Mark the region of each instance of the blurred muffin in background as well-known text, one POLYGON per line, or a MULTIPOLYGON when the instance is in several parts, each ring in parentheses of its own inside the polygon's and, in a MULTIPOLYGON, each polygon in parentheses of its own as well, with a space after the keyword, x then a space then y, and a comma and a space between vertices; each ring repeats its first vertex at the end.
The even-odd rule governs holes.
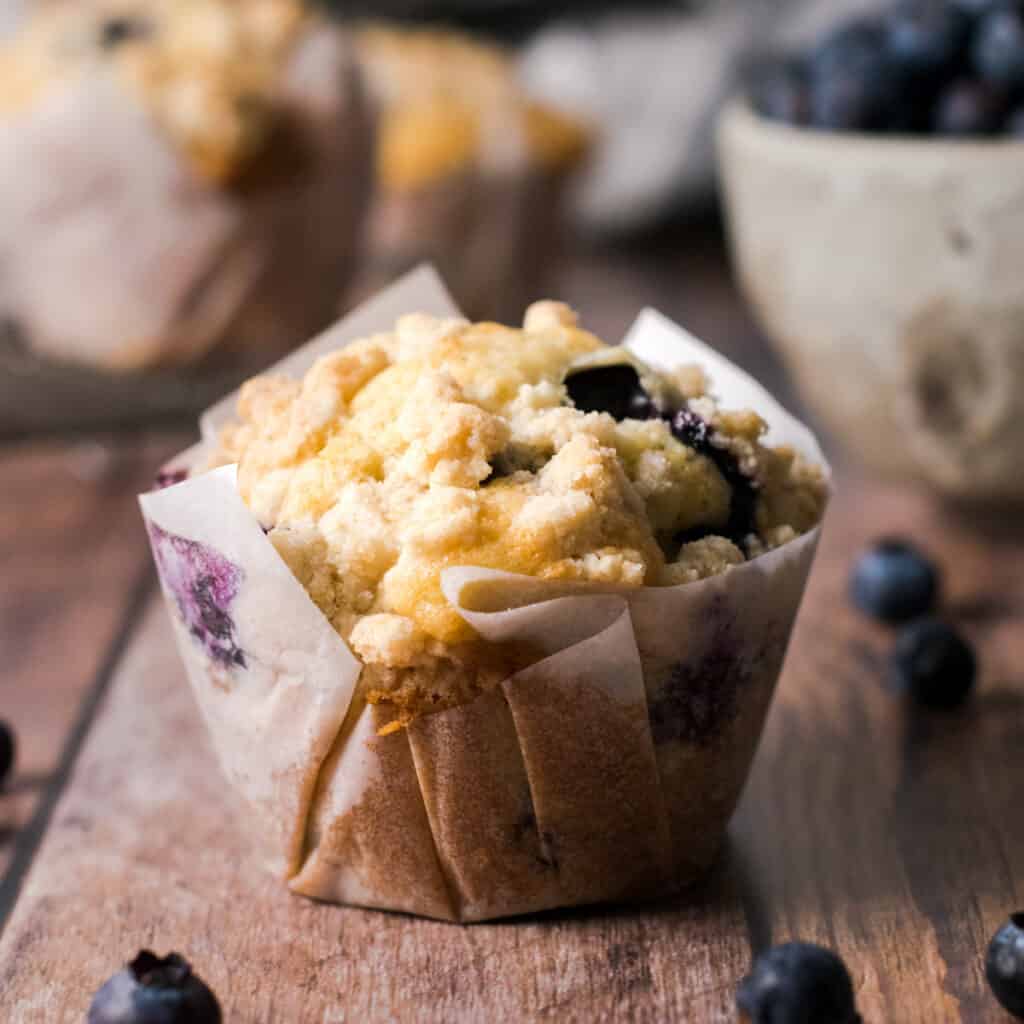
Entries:
POLYGON ((529 297, 543 291, 542 281, 557 250, 565 188, 589 151, 588 133, 582 124, 547 106, 532 102, 520 86, 512 60, 500 49, 452 32, 368 25, 357 31, 357 46, 370 94, 379 109, 380 125, 377 155, 377 196, 371 212, 369 265, 360 285, 367 292, 425 259, 436 264, 468 315, 499 320, 525 307, 529 297))
POLYGON ((329 321, 352 272, 361 213, 365 206, 373 151, 371 119, 346 35, 293 0, 89 0, 38 9, 0 51, 0 320, 31 353, 48 360, 123 372, 236 358, 253 367, 298 344, 329 321))

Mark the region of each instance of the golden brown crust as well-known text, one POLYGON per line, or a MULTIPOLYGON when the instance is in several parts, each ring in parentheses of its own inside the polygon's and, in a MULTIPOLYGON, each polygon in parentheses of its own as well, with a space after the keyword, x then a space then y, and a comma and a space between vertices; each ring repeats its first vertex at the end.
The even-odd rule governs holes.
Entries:
POLYGON ((520 89, 511 59, 501 49, 453 32, 429 30, 407 30, 371 24, 357 33, 357 44, 370 86, 382 110, 377 175, 385 190, 413 191, 488 163, 493 134, 501 134, 503 145, 518 134, 518 142, 531 163, 548 170, 569 170, 583 158, 590 145, 589 131, 577 121, 549 107, 530 101, 520 89))
POLYGON ((128 0, 91 0, 83 4, 65 4, 38 14, 0 54, 0 114, 12 115, 34 104, 55 89, 71 87, 79 76, 113 74, 154 117, 166 134, 208 181, 233 180, 264 147, 274 128, 281 81, 293 45, 309 16, 300 0, 128 0))
POLYGON ((365 665, 361 691, 371 703, 392 703, 401 722, 476 699, 529 662, 529 656, 484 645, 440 590, 441 572, 451 566, 479 566, 549 580, 581 581, 619 587, 685 584, 717 575, 812 528, 820 518, 826 489, 820 472, 787 450, 763 446, 764 423, 754 412, 722 412, 708 395, 695 396, 709 382, 693 369, 661 375, 577 327, 574 313, 557 302, 531 306, 523 330, 408 315, 390 333, 369 338, 319 360, 301 382, 272 378, 254 380, 241 389, 238 424, 226 429, 214 463, 238 462, 240 492, 295 575, 365 665), (671 406, 699 410, 756 504, 756 536, 727 536, 739 484, 710 449, 684 443, 664 416, 614 419, 607 413, 576 409, 563 383, 569 371, 624 362, 636 368, 647 394, 671 406))

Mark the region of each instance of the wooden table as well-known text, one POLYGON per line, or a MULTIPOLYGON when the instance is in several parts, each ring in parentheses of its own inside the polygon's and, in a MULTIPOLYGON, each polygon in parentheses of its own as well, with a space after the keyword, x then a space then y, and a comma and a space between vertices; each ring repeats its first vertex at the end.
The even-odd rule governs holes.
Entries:
MULTIPOLYGON (((183 446, 187 435, 141 435, 133 438, 32 442, 0 449, 0 715, 14 722, 21 744, 17 773, 0 804, 0 1022, 80 1022, 95 987, 141 946, 182 950, 220 995, 230 1022, 454 1021, 730 1021, 735 985, 758 949, 795 936, 838 948, 852 969, 865 1022, 1007 1021, 984 985, 982 957, 987 938, 1024 897, 1024 823, 1018 791, 1024 760, 1024 534, 978 530, 907 489, 866 480, 846 467, 774 709, 724 859, 704 889, 665 905, 556 913, 518 922, 462 927, 303 902, 263 873, 247 840, 242 809, 222 783, 172 645, 168 621, 158 601, 134 498, 165 455, 183 446), (892 637, 853 614, 844 595, 853 552, 881 533, 908 533, 926 545, 945 565, 949 612, 978 643, 983 665, 980 693, 965 712, 949 715, 915 713, 884 691, 884 658, 892 637)), ((638 306, 649 301, 682 320, 782 391, 785 383, 736 299, 719 246, 702 233, 654 245, 641 254, 605 253, 576 258, 565 269, 562 294, 589 311, 592 326, 614 338, 638 306)))

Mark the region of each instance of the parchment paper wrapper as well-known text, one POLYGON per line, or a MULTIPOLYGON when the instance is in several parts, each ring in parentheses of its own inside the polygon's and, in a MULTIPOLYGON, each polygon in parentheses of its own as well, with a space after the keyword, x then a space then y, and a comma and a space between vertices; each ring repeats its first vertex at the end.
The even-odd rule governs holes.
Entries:
MULTIPOLYGON (((654 896, 691 882, 713 861, 744 783, 780 669, 818 539, 818 530, 708 581, 671 588, 621 590, 541 581, 468 566, 446 570, 443 591, 467 622, 487 639, 528 643, 542 659, 468 705, 419 719, 403 732, 377 735, 393 715, 354 698, 360 664, 290 574, 235 490, 234 467, 227 467, 141 497, 160 575, 192 684, 226 775, 252 803, 263 842, 294 891, 315 898, 469 922, 562 906, 654 896)), ((754 408, 769 422, 771 443, 789 443, 827 469, 816 440, 749 377, 657 313, 642 313, 625 344, 657 367, 695 361, 705 367, 724 406, 754 408)), ((425 269, 415 273, 281 365, 279 371, 299 375, 317 355, 392 324, 403 312, 455 313, 437 277, 425 269)), ((204 443, 182 456, 179 466, 194 462, 231 410, 230 397, 203 418, 204 443)))
POLYGON ((111 74, 96 69, 69 85, 56 85, 29 109, 0 118, 0 322, 12 325, 22 344, 41 358, 119 371, 195 363, 213 350, 233 345, 263 352, 261 363, 296 346, 329 321, 354 268, 354 253, 372 172, 372 118, 363 96, 348 38, 335 27, 315 23, 297 40, 280 89, 276 135, 244 181, 226 189, 203 181, 134 96, 111 74))

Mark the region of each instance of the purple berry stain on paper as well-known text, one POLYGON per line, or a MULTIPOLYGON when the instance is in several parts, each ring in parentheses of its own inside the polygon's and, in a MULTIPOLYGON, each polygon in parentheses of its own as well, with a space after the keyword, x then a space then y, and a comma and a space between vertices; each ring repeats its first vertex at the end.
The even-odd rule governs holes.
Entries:
POLYGON ((161 470, 157 475, 154 481, 153 490, 161 490, 179 484, 188 478, 188 472, 186 469, 178 469, 174 470, 161 470))
POLYGON ((671 742, 706 744, 722 733, 735 718, 739 709, 739 695, 752 675, 748 654, 736 633, 734 620, 716 600, 709 610, 708 621, 717 624, 710 643, 702 656, 676 664, 672 668, 659 693, 650 703, 648 711, 653 740, 658 745, 671 742))
POLYGON ((152 523, 147 523, 158 568, 164 584, 173 597, 183 621, 191 633, 202 645, 211 659, 226 667, 246 667, 246 659, 235 638, 236 625, 229 611, 245 576, 242 569, 214 549, 195 541, 169 533, 152 523))

